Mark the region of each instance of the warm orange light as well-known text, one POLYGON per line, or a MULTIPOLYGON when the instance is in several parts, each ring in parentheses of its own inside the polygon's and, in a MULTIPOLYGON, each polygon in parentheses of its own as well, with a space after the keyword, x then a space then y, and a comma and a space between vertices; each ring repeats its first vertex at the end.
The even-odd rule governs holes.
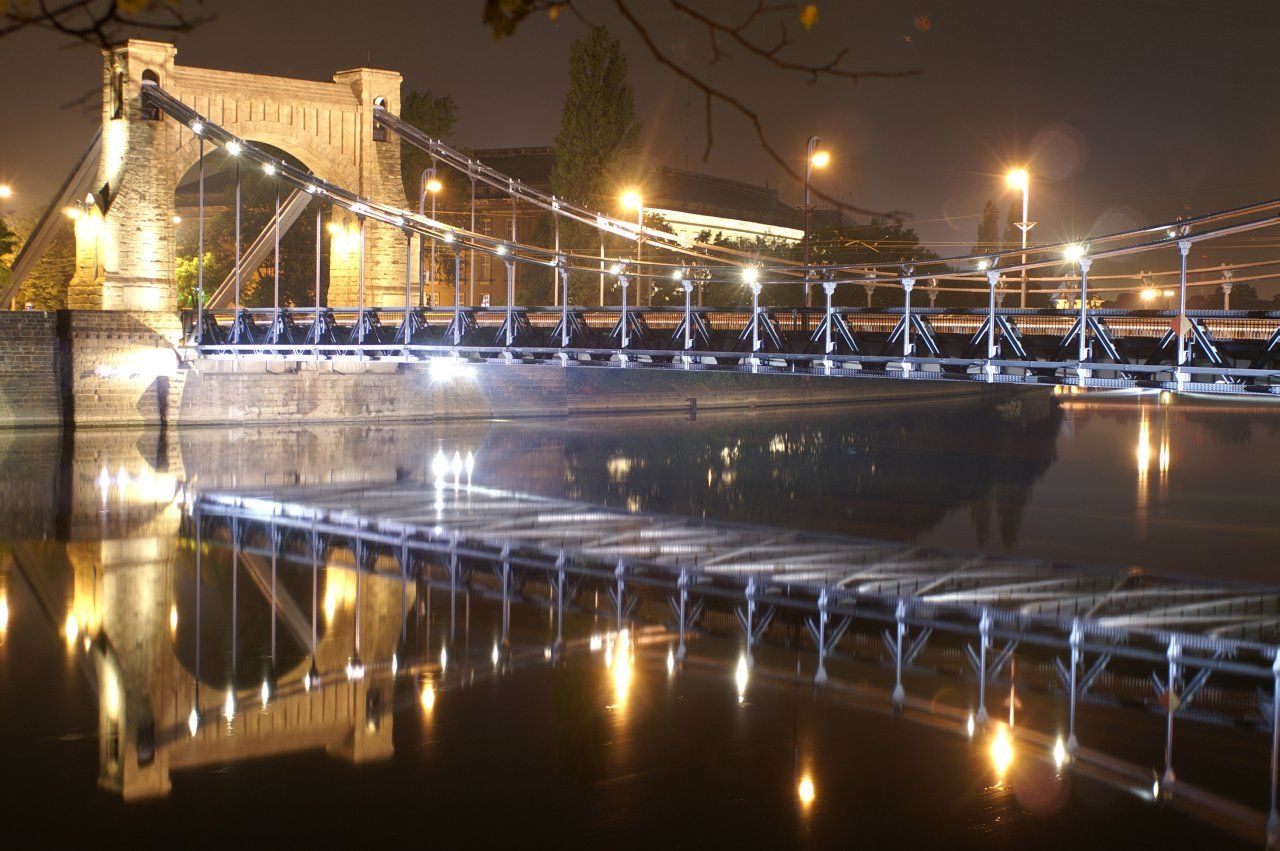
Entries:
POLYGON ((426 186, 427 191, 433 194, 439 193, 442 189, 443 185, 441 181, 435 178, 432 178, 427 181, 426 186))
POLYGON ((0 199, 8 199, 12 197, 13 193, 12 187, 8 184, 0 184, 0 199))
POLYGON ((338 236, 344 233, 345 229, 339 222, 331 221, 326 226, 328 233, 333 236, 338 236))
POLYGON ((810 807, 816 798, 816 789, 812 777, 806 773, 800 780, 797 787, 797 795, 802 805, 806 808, 810 807))
POLYGON ((182 220, 181 216, 176 214, 172 216, 172 223, 176 225, 181 224, 182 220))
POLYGON ((83 211, 77 207, 66 207, 63 211, 67 217, 74 221, 78 220, 83 216, 83 211))
POLYGON ((810 160, 812 166, 816 168, 824 168, 830 164, 831 158, 830 153, 824 150, 820 150, 813 153, 810 160))
POLYGON ((1143 289, 1140 294, 1142 301, 1147 302, 1153 301, 1160 297, 1160 291, 1154 288, 1147 287, 1143 289))
POLYGON ((636 190, 628 190, 621 195, 621 202, 624 208, 631 210, 639 209, 643 203, 641 194, 636 190))
POLYGON ((1008 172, 1006 176, 1006 183, 1010 188, 1019 189, 1024 189, 1028 185, 1029 179, 1028 171, 1022 168, 1018 168, 1008 172))

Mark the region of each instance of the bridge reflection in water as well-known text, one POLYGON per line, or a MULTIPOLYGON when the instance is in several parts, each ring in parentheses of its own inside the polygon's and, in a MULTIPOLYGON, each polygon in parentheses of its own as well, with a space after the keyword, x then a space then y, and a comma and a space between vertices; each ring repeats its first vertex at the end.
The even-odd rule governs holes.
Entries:
POLYGON ((1273 717, 1280 593, 1262 587, 1210 585, 1136 573, 1117 574, 1023 560, 960 556, 905 545, 634 513, 467 484, 467 460, 436 458, 434 487, 396 486, 203 493, 194 499, 187 531, 198 549, 231 550, 234 563, 257 564, 261 584, 266 563, 312 566, 312 631, 317 622, 319 565, 346 564, 355 569, 344 590, 323 589, 326 613, 335 594, 355 601, 355 631, 340 648, 314 652, 319 677, 297 665, 280 691, 306 703, 309 688, 336 682, 355 703, 343 720, 376 735, 388 677, 425 675, 421 699, 429 706, 457 638, 459 598, 479 594, 501 605, 500 630, 491 655, 495 669, 512 663, 511 606, 545 607, 552 622, 544 655, 554 663, 566 652, 564 617, 589 612, 609 623, 597 640, 613 665, 620 696, 629 683, 632 636, 643 634, 667 648, 670 669, 681 667, 697 636, 735 635, 742 649, 734 675, 744 692, 757 656, 783 645, 805 651, 807 676, 826 686, 833 670, 858 658, 887 661, 894 673, 888 703, 900 713, 909 707, 905 674, 926 671, 973 682, 972 703, 944 708, 919 699, 909 702, 971 735, 990 729, 996 763, 1007 762, 1017 740, 1060 766, 1077 759, 1088 771, 1110 773, 1153 794, 1214 811, 1214 815, 1260 831, 1263 817, 1207 790, 1174 780, 1174 718, 1249 726, 1264 733, 1273 717), (1167 731, 1162 768, 1152 784, 1146 768, 1125 764, 1077 739, 1077 712, 1086 701, 1095 705, 1138 704, 1155 714, 1167 731), (420 595, 432 587, 449 596, 448 628, 438 658, 400 659, 393 640, 420 595), (1018 718, 1016 690, 1059 696, 1066 718, 1059 731, 1034 729, 1018 718), (361 635, 360 614, 388 629, 389 635, 361 635), (1007 725, 989 705, 1009 691, 1007 725))
MULTIPOLYGON (((660 463, 661 455, 633 442, 574 441, 556 427, 517 434, 486 425, 452 435, 443 454, 418 430, 401 437, 364 430, 318 442, 291 432, 294 459, 262 466, 269 432, 231 447, 224 432, 183 432, 181 450, 143 435, 131 449, 153 460, 142 464, 102 435, 77 436, 72 511, 60 522, 72 599, 56 586, 58 547, 31 542, 12 546, 18 576, 33 592, 97 691, 102 785, 130 799, 168 794, 172 772, 288 753, 323 752, 355 763, 391 757, 396 707, 431 716, 442 695, 514 669, 593 654, 608 667, 611 705, 624 711, 647 670, 710 674, 745 695, 773 685, 826 679, 824 698, 905 715, 977 739, 999 773, 1027 760, 1106 779, 1261 836, 1269 791, 1263 759, 1272 730, 1277 598, 1273 589, 1058 566, 1031 560, 959 556, 914 545, 675 517, 614 489, 626 463, 660 463), (1247 757, 1226 774, 1203 770, 1205 743, 1229 739, 1247 757), (342 457, 347 436, 358 464, 310 465, 311 453, 342 457), (484 460, 484 486, 469 482, 469 446, 484 460), (548 497, 516 489, 519 482, 533 482, 548 497)), ((891 452, 849 460, 881 501, 931 478, 891 452), (877 459, 896 474, 875 479, 877 459)), ((774 452, 767 417, 729 440, 722 474, 752 475, 749 452, 774 452)), ((951 506, 987 500, 977 467, 969 477, 944 477, 928 500, 951 506)), ((781 428, 777 442, 784 450, 842 454, 874 434, 851 431, 833 445, 781 428)), ((683 447, 672 463, 713 466, 723 447, 700 438, 683 447)), ((1048 462, 1037 457, 997 477, 1029 488, 1048 462)), ((1003 439, 997 420, 957 413, 948 422, 957 426, 1003 439)), ((729 487, 709 504, 715 513, 742 514, 735 504, 729 487)), ((913 510, 911 520, 928 528, 938 516, 913 510)))

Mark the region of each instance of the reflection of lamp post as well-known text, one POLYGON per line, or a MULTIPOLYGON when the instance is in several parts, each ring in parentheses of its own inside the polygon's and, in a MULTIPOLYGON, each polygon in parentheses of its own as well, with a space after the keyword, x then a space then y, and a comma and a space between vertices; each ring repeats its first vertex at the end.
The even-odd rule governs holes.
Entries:
POLYGON ((810 137, 807 143, 804 188, 804 225, 802 238, 803 246, 803 263, 805 267, 805 307, 812 305, 809 265, 810 253, 810 246, 809 237, 811 204, 810 200, 811 172, 814 167, 824 168, 830 163, 830 154, 824 150, 816 150, 821 140, 817 135, 810 137))
MULTIPOLYGON (((635 261, 637 265, 637 275, 640 275, 640 265, 642 261, 643 223, 644 214, 643 198, 638 190, 632 189, 623 193, 621 199, 624 209, 634 209, 637 213, 637 236, 635 261)), ((636 306, 639 307, 642 292, 646 292, 646 301, 651 304, 652 289, 646 285, 642 277, 638 283, 636 299, 636 306)))
POLYGON ((1222 273, 1224 278, 1222 286, 1224 301, 1224 310, 1230 310, 1230 295, 1233 285, 1231 279, 1233 274, 1231 270, 1224 268, 1222 273))
MULTIPOLYGON (((1028 220, 1029 184, 1029 175, 1026 169, 1020 168, 1009 172, 1006 177, 1006 182, 1009 187, 1022 190, 1022 219, 1016 225, 1021 232, 1021 264, 1025 267, 1027 260, 1028 231, 1036 224, 1028 220)), ((1021 271, 1021 291, 1020 308, 1027 308, 1027 271, 1024 267, 1021 271)))

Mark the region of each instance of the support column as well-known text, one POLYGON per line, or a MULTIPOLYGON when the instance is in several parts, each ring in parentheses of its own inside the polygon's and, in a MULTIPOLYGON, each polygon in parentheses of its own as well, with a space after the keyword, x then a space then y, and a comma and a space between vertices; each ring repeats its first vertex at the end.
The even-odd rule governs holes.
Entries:
POLYGON ((1088 273, 1092 262, 1091 258, 1081 257, 1078 261, 1080 269, 1081 282, 1079 318, 1078 357, 1077 375, 1081 379, 1089 378, 1091 371, 1084 366, 1088 362, 1090 355, 1088 341, 1088 273))
POLYGON ((986 272, 989 285, 988 323, 987 344, 987 361, 984 367, 988 382, 992 382, 1000 370, 992 363, 998 357, 998 350, 996 332, 996 310, 995 293, 999 280, 999 272, 993 269, 986 272))
POLYGON ((1172 639, 1167 648, 1168 668, 1168 676, 1166 696, 1167 710, 1165 761, 1164 771, 1160 779, 1160 786, 1162 795, 1168 795, 1176 776, 1173 767, 1173 742, 1174 716, 1177 704, 1176 681, 1178 673, 1178 660, 1180 656, 1181 648, 1176 639, 1172 639))

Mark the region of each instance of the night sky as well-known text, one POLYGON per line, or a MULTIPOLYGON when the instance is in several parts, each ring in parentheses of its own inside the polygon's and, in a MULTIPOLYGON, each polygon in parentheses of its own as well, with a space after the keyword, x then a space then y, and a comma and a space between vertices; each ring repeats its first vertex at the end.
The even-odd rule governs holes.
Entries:
MULTIPOLYGON (((819 26, 806 33, 791 18, 796 54, 823 60, 848 45, 847 67, 924 71, 909 79, 807 82, 731 49, 711 73, 761 112, 774 141, 801 162, 806 137, 819 133, 833 153, 833 166, 818 179, 826 191, 863 207, 909 211, 914 226, 942 255, 967 252, 984 199, 1013 200, 1001 177, 1008 165, 1028 163, 1033 174, 1031 218, 1040 221, 1032 241, 1075 239, 1280 195, 1280 115, 1272 103, 1279 81, 1280 4, 1258 0, 1133 0, 1065 3, 924 0, 920 2, 822 2, 819 26)), ((567 50, 584 25, 572 15, 532 17, 512 38, 496 43, 481 21, 482 0, 382 2, 206 0, 203 7, 217 19, 177 39, 179 64, 321 79, 340 69, 368 64, 402 71, 406 87, 452 94, 460 104, 460 123, 452 141, 467 148, 552 144, 567 83, 567 50)), ((98 53, 51 34, 26 32, 0 41, 0 179, 15 183, 19 209, 48 199, 87 141, 97 114, 63 106, 96 86, 101 69, 98 53)), ((621 36, 630 58, 646 147, 654 162, 782 187, 783 198, 798 203, 800 194, 750 137, 745 122, 721 108, 715 115, 716 146, 704 163, 701 99, 691 88, 654 62, 609 0, 581 0, 582 13, 621 36)), ((651 21, 657 43, 699 70, 710 57, 705 32, 658 0, 632 0, 631 6, 651 21)), ((1212 261, 1264 259, 1275 236, 1235 241, 1231 250, 1211 253, 1212 261)), ((729 20, 755 6, 755 2, 702 2, 700 7, 729 20)), ((758 38, 767 43, 777 30, 764 26, 758 38)))

